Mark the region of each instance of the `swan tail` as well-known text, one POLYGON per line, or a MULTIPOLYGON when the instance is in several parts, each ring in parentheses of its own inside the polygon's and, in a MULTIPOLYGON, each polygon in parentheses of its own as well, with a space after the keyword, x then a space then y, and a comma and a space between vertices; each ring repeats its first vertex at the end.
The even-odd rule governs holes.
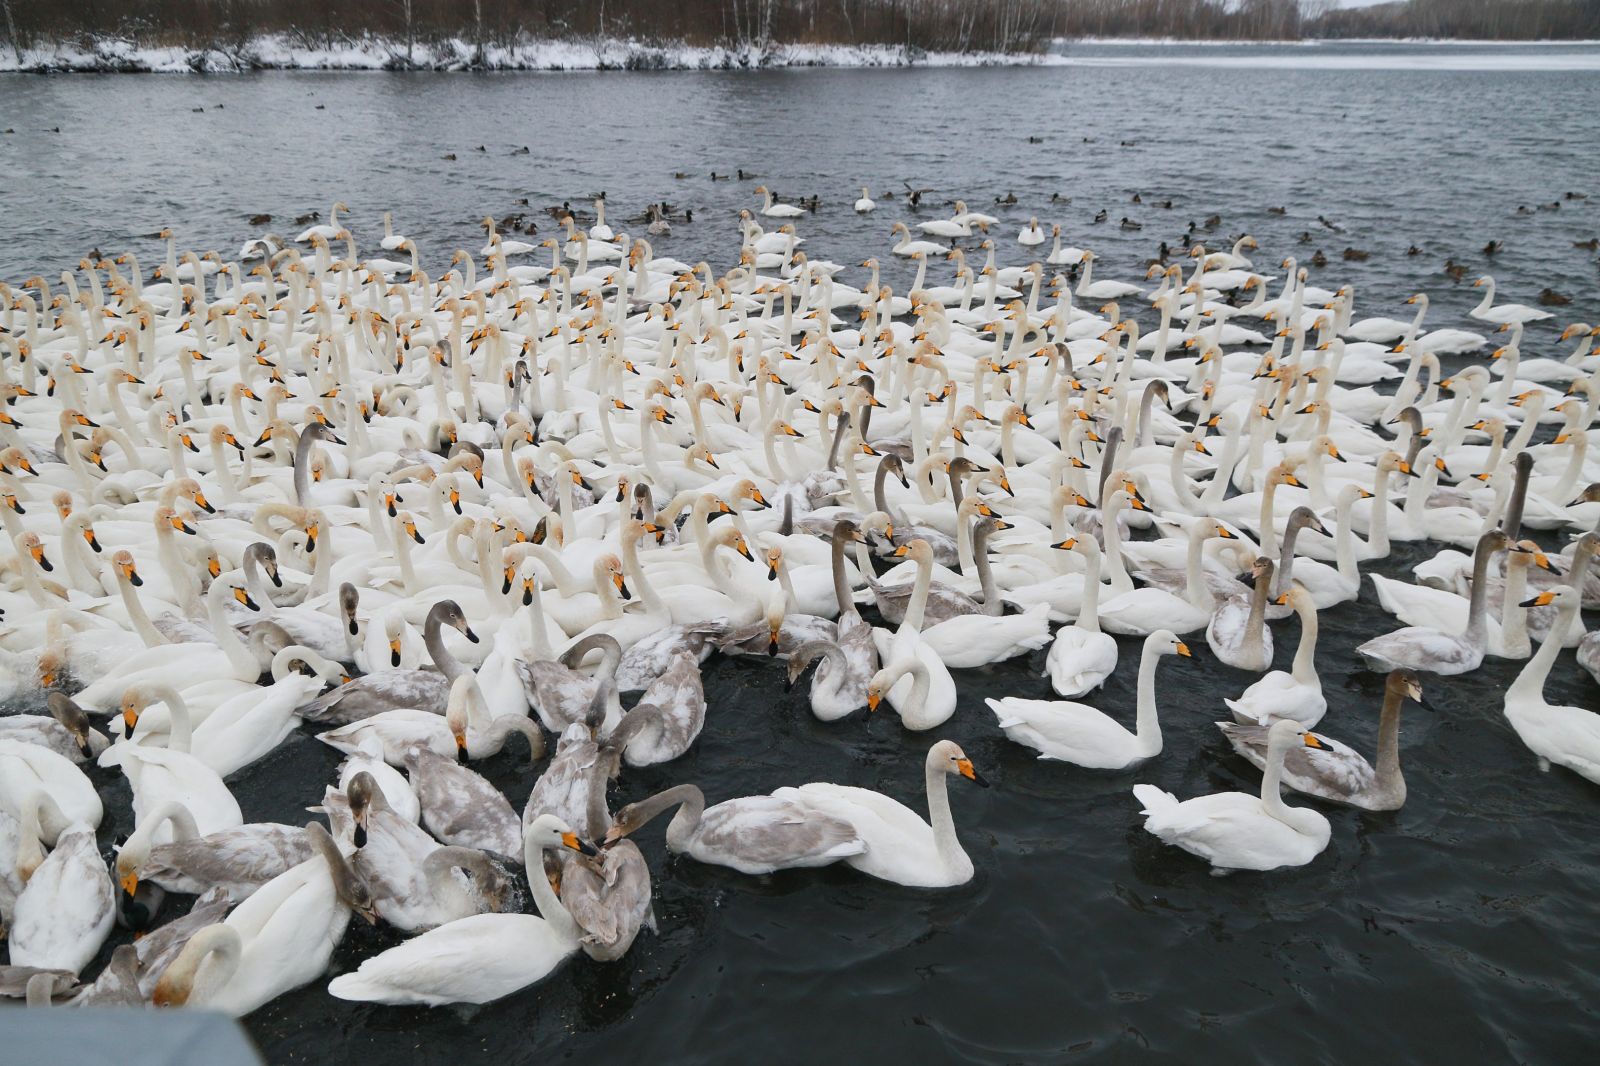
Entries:
POLYGON ((416 999, 397 994, 397 990, 381 982, 373 980, 359 972, 351 972, 335 977, 328 985, 328 992, 338 998, 350 1001, 386 1002, 394 1003, 417 1002, 416 999))
POLYGON ((1146 784, 1135 784, 1132 791, 1142 805, 1142 813, 1148 816, 1173 810, 1178 806, 1179 802, 1175 796, 1155 786, 1146 784))
POLYGON ((835 860, 862 854, 866 852, 867 846, 865 842, 858 838, 852 839, 833 846, 822 853, 824 858, 835 860))

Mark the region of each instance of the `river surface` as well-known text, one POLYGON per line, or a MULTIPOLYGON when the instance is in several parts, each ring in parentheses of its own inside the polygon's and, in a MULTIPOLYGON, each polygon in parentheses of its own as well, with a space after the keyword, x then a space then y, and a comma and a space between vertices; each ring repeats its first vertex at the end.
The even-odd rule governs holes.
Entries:
MULTIPOLYGON (((526 211, 544 237, 556 229, 543 207, 606 191, 617 228, 655 199, 694 211, 656 251, 726 269, 738 244, 732 216, 762 180, 786 196, 820 195, 821 208, 798 222, 811 256, 849 263, 887 254, 891 221, 935 217, 956 196, 1003 218, 995 233, 1004 262, 1027 261, 1013 235, 1033 215, 1101 253, 1104 276, 1135 278, 1162 239, 1178 246, 1192 220, 1214 248, 1247 231, 1262 241, 1257 264, 1325 251, 1319 284, 1354 283, 1362 314, 1407 314, 1400 301, 1419 290, 1434 297, 1429 325, 1460 325, 1479 293, 1442 272, 1447 257, 1498 277, 1502 300, 1533 302, 1547 286, 1574 301, 1524 342, 1524 355, 1552 355, 1560 323, 1600 316, 1594 253, 1573 246, 1600 233, 1595 143, 1600 47, 1327 45, 1241 48, 1070 46, 1064 64, 1029 68, 517 75, 0 76, 0 279, 59 273, 93 248, 160 261, 153 230, 173 226, 182 245, 232 255, 247 235, 298 232, 294 217, 345 200, 351 226, 370 248, 384 209, 421 245, 435 277, 454 247, 479 248, 478 219, 526 211), (849 209, 861 185, 900 192, 931 186, 918 215, 897 198, 863 219, 849 209), (742 167, 760 179, 710 181, 742 167)), ((1216 663, 1196 636, 1197 662, 1165 660, 1157 683, 1167 748, 1137 772, 1104 774, 1037 760, 998 733, 984 695, 1048 696, 1042 656, 958 675, 960 709, 940 734, 960 740, 993 789, 951 781, 957 826, 979 872, 965 888, 935 893, 897 888, 840 868, 757 879, 667 856, 660 821, 638 836, 652 863, 659 934, 643 934, 626 959, 602 965, 578 956, 541 985, 483 1009, 400 1009, 342 1004, 317 983, 267 1005, 246 1022, 271 1062, 604 1062, 1114 1062, 1148 1054, 1169 1062, 1560 1062, 1591 1056, 1600 1027, 1596 927, 1600 789, 1563 770, 1542 775, 1499 711, 1514 666, 1495 659, 1466 679, 1425 679, 1426 707, 1407 710, 1402 743, 1410 801, 1392 815, 1323 807, 1334 825, 1331 847, 1306 869, 1223 878, 1143 833, 1130 785, 1147 780, 1184 797, 1259 784, 1210 724, 1252 677, 1216 663)), ((614 805, 692 780, 714 801, 816 779, 871 786, 919 807, 926 735, 907 733, 891 715, 819 724, 768 662, 713 658, 705 669, 711 710, 701 740, 677 763, 623 774, 614 805)), ((1317 661, 1331 708, 1321 729, 1371 752, 1382 680, 1355 669, 1354 644, 1393 625, 1364 586, 1362 601, 1324 613, 1317 661)), ((303 821, 338 759, 304 732, 233 782, 247 820, 303 821)), ((1090 701, 1131 721, 1138 642, 1124 641, 1120 672, 1090 701)), ((1600 692, 1564 653, 1547 692, 1550 701, 1595 706, 1600 692)), ((519 809, 533 780, 522 751, 483 764, 519 809)), ((340 972, 395 941, 391 932, 354 926, 334 958, 340 972)), ((101 772, 109 842, 130 828, 125 784, 101 772)), ((1435 546, 1399 545, 1378 571, 1402 576, 1435 546)), ((1299 633, 1293 620, 1277 625, 1277 668, 1287 668, 1299 633)), ((903 290, 910 271, 894 263, 887 280, 903 290)))

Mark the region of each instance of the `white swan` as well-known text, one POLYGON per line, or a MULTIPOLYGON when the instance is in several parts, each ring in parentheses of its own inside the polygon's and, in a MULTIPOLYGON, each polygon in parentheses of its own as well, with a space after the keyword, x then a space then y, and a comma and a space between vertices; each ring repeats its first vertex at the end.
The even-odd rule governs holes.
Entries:
POLYGON ((1290 672, 1272 671, 1250 686, 1236 699, 1224 701, 1239 722, 1266 725, 1280 719, 1291 719, 1305 729, 1314 726, 1326 714, 1327 704, 1315 666, 1315 653, 1319 628, 1316 608, 1308 593, 1298 585, 1278 599, 1278 603, 1292 606, 1299 617, 1301 628, 1300 640, 1290 672))
POLYGON ((317 822, 305 827, 316 855, 268 882, 231 912, 225 921, 196 932, 159 980, 151 997, 155 1006, 201 1006, 241 1017, 282 994, 305 984, 324 973, 337 943, 342 939, 353 909, 372 920, 371 901, 365 885, 353 872, 325 829, 317 822))
POLYGON ((1558 618, 1536 654, 1524 667, 1504 697, 1504 715, 1525 744, 1538 757, 1541 770, 1548 770, 1551 764, 1564 766, 1593 782, 1600 783, 1600 714, 1583 707, 1552 705, 1545 701, 1543 691, 1548 675, 1581 606, 1582 596, 1576 589, 1565 585, 1546 591, 1523 603, 1523 607, 1556 605, 1558 618))
POLYGON ((452 921, 364 961, 357 970, 332 979, 328 991, 340 999, 396 1004, 441 1005, 451 1003, 488 1003, 540 981, 578 949, 581 931, 542 874, 541 855, 546 848, 562 848, 593 855, 596 850, 554 815, 540 814, 524 834, 525 868, 534 872, 529 883, 542 916, 494 913, 476 915, 452 921))
POLYGON ((1098 601, 1100 590, 1100 549, 1093 537, 1067 538, 1055 547, 1067 550, 1079 549, 1086 558, 1085 572, 1082 576, 1082 600, 1076 623, 1058 629, 1046 657, 1046 672, 1056 693, 1066 697, 1081 696, 1100 686, 1115 670, 1120 656, 1115 638, 1101 631, 1099 624, 1098 601))
POLYGON ((1189 647, 1168 630, 1155 632, 1145 639, 1139 670, 1136 710, 1136 728, 1133 733, 1098 709, 1077 702, 1035 700, 1012 697, 984 700, 998 718, 999 726, 1011 740, 1040 751, 1040 759, 1055 759, 1095 769, 1123 769, 1161 753, 1162 739, 1156 705, 1154 684, 1157 664, 1164 655, 1192 656, 1189 647))
POLYGON ((874 877, 913 887, 941 888, 961 885, 973 878, 974 866, 957 838, 946 790, 946 776, 956 774, 988 787, 959 746, 952 741, 937 741, 930 749, 925 762, 925 781, 931 824, 902 804, 873 790, 827 783, 814 783, 774 791, 773 797, 791 800, 841 818, 851 824, 867 846, 865 853, 847 857, 844 862, 874 877))
POLYGON ((1328 846, 1332 828, 1325 817, 1311 809, 1287 807, 1280 796, 1280 782, 1285 756, 1296 744, 1318 749, 1323 742, 1290 720, 1279 720, 1270 729, 1265 771, 1259 796, 1240 792, 1216 793, 1184 801, 1150 784, 1134 785, 1133 792, 1143 806, 1144 828, 1157 838, 1207 860, 1218 873, 1236 870, 1262 871, 1308 864, 1328 846))

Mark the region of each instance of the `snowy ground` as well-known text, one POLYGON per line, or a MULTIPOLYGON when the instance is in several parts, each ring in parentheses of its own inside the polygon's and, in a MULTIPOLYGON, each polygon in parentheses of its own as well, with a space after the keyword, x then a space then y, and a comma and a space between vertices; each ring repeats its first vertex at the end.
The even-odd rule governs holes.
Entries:
POLYGON ((1050 57, 988 53, 934 53, 883 46, 781 45, 738 49, 652 44, 618 39, 579 41, 530 40, 510 46, 488 46, 479 58, 470 42, 459 39, 417 45, 408 63, 403 44, 379 38, 357 38, 331 46, 317 46, 276 34, 254 39, 239 48, 195 50, 172 47, 144 47, 123 39, 106 38, 90 43, 73 42, 24 50, 20 64, 10 48, 0 52, 0 71, 51 71, 189 73, 221 73, 263 69, 313 70, 472 69, 539 71, 623 69, 672 70, 801 67, 867 67, 1016 65, 1047 61, 1050 57))

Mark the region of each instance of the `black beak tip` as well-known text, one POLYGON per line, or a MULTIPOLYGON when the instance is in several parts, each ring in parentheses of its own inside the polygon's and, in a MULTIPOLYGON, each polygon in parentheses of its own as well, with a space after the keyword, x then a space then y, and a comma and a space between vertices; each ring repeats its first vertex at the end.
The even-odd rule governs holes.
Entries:
POLYGON ((367 842, 367 829, 358 823, 355 826, 353 834, 353 840, 355 847, 359 849, 365 846, 367 842))
POLYGON ((470 642, 475 643, 473 644, 479 643, 481 638, 469 627, 464 630, 464 634, 470 642))
POLYGON ((989 782, 980 774, 974 770, 971 779, 975 784, 982 788, 987 788, 991 787, 989 782))

